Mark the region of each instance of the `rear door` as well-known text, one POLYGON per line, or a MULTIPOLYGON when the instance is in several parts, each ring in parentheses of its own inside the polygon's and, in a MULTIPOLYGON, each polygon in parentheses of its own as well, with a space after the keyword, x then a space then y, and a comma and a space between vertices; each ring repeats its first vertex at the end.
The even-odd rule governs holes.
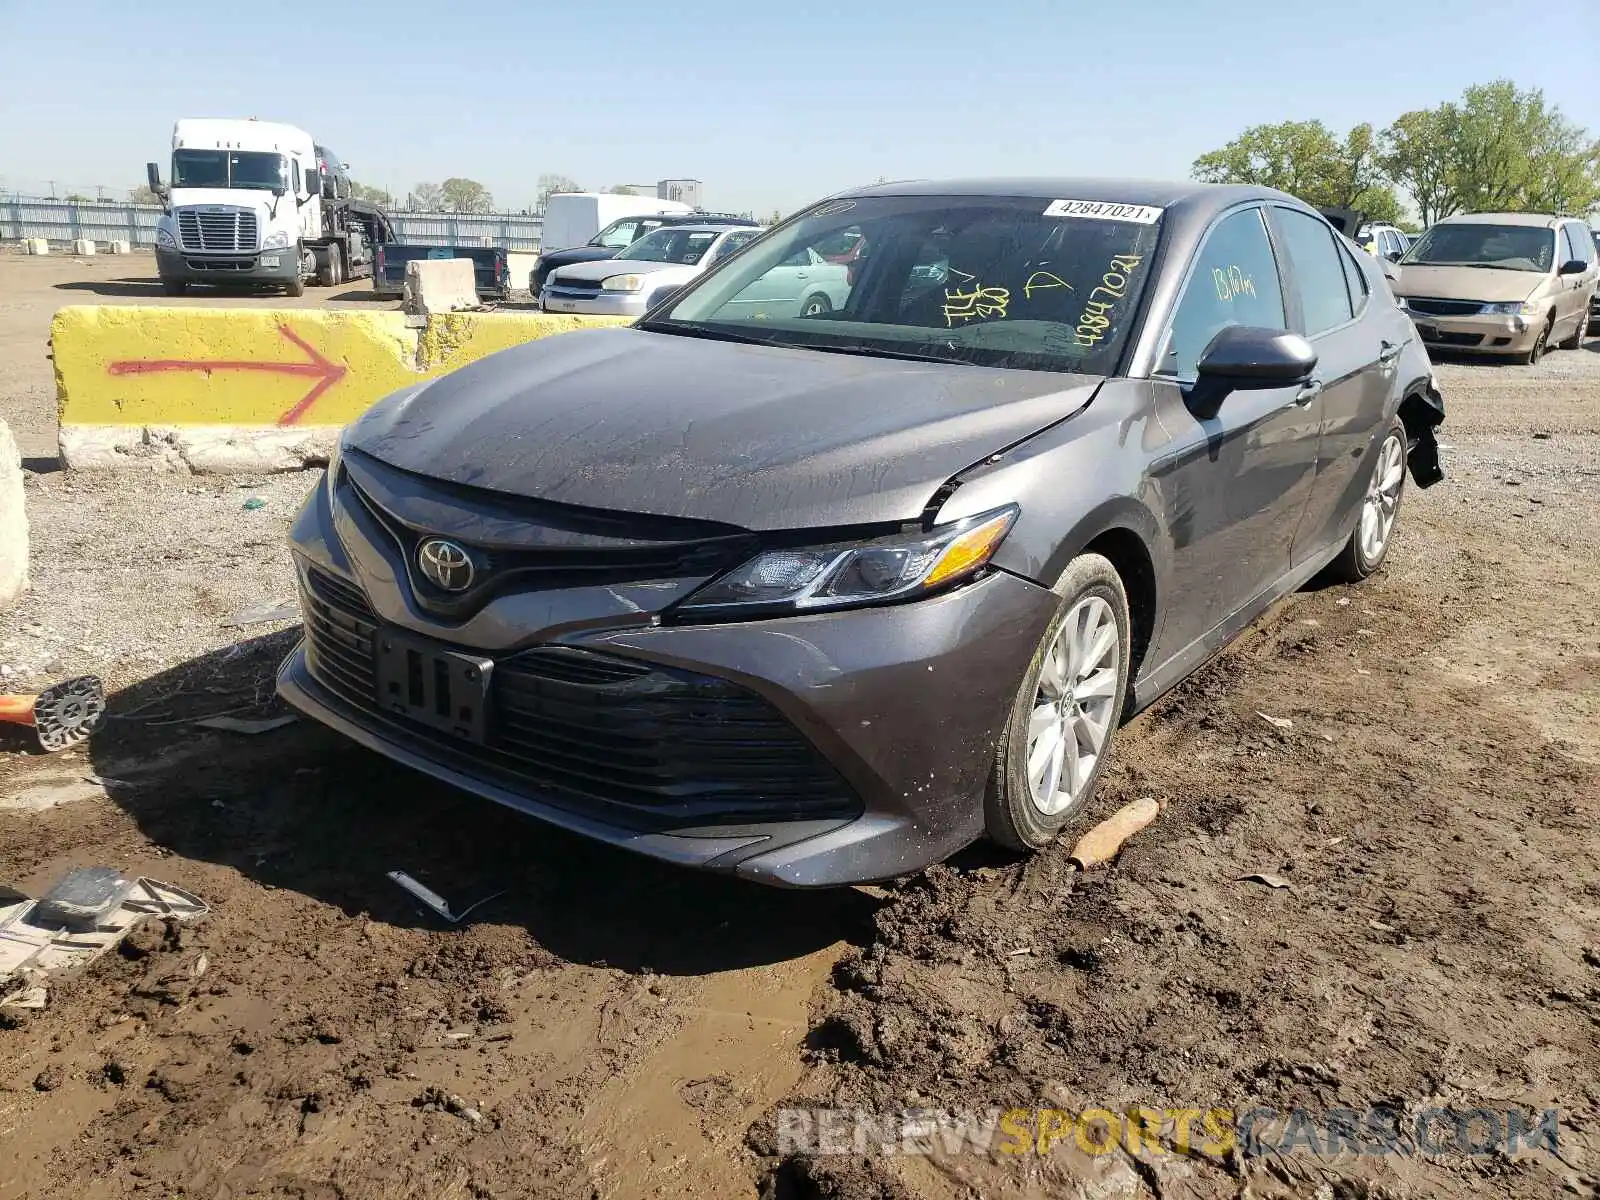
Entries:
POLYGON ((1328 224, 1301 210, 1273 205, 1269 214, 1290 266, 1288 290, 1295 328, 1309 339, 1319 355, 1313 382, 1321 387, 1320 435, 1315 460, 1315 476, 1305 514, 1296 532, 1291 557, 1296 566, 1319 553, 1341 533, 1346 518, 1354 511, 1366 479, 1360 467, 1381 429, 1403 339, 1397 334, 1386 343, 1365 318, 1372 300, 1366 274, 1328 224))
POLYGON ((1321 399, 1317 390, 1298 387, 1235 390, 1224 399, 1214 416, 1198 416, 1182 399, 1195 379, 1198 360, 1216 333, 1230 325, 1290 329, 1278 256, 1259 206, 1252 205, 1223 214, 1211 228, 1195 257, 1166 334, 1155 374, 1156 404, 1175 448, 1150 468, 1171 541, 1171 577, 1162 644, 1176 653, 1241 611, 1289 571, 1295 531, 1312 492, 1320 430, 1321 399))

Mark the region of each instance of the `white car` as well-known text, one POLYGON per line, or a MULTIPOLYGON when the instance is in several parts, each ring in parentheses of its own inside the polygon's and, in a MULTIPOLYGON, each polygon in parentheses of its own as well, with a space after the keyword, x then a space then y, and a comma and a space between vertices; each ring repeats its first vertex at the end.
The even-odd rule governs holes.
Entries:
POLYGON ((1378 258, 1395 263, 1408 249, 1413 239, 1392 225, 1379 223, 1363 226, 1354 239, 1364 250, 1378 258))
POLYGON ((638 317, 647 311, 660 291, 686 284, 763 233, 763 228, 708 223, 665 227, 653 231, 627 247, 617 257, 557 268, 547 278, 539 296, 540 307, 548 312, 638 317))
POLYGON ((845 265, 828 262, 812 248, 802 248, 767 271, 727 302, 722 311, 727 317, 771 318, 815 317, 844 307, 850 292, 849 271, 845 265))

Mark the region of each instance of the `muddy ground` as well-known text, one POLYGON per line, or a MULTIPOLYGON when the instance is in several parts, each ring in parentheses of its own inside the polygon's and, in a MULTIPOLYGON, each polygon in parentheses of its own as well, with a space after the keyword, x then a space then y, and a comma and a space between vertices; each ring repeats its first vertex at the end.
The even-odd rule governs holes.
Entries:
POLYGON ((113 718, 87 751, 47 758, 0 741, 0 882, 37 890, 70 866, 107 863, 197 891, 214 912, 175 935, 152 929, 52 992, 45 1011, 0 1019, 0 1197, 557 1197, 1444 1196, 1593 1195, 1600 1166, 1600 837, 1600 341, 1532 367, 1445 365, 1447 483, 1406 498, 1390 564, 1365 585, 1304 591, 1281 605, 1177 693, 1122 731, 1094 816, 1146 795, 1164 811, 1111 868, 1078 875, 1061 848, 1024 863, 981 851, 892 888, 782 893, 673 870, 563 835, 399 769, 303 722, 255 737, 203 731, 195 716, 276 714, 269 677, 296 634, 292 620, 225 628, 227 619, 291 593, 283 530, 316 473, 255 480, 71 476, 52 470, 43 336, 63 292, 0 257, 0 413, 26 441, 36 589, 0 622, 0 660, 19 687, 93 670, 111 685, 113 718), (1069 1140, 1046 1154, 778 1155, 774 1109, 808 1104, 858 1108, 1351 1108, 1381 1104, 1411 1114, 1427 1108, 1561 1110, 1557 1152, 1339 1157, 1232 1153, 1089 1154, 1069 1140), (452 929, 385 878, 405 869, 460 906, 493 896, 452 929), (1282 877, 1283 889, 1238 880, 1253 871, 1282 877))

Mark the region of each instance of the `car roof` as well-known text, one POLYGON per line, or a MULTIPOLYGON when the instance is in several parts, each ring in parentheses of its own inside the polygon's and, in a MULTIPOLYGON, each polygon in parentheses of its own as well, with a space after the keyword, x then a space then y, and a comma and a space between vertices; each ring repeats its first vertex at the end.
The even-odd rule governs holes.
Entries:
POLYGON ((1546 214, 1514 213, 1487 213, 1459 214, 1440 219, 1436 224, 1473 224, 1477 223, 1522 226, 1541 228, 1554 228, 1564 220, 1578 220, 1578 218, 1561 218, 1546 214))

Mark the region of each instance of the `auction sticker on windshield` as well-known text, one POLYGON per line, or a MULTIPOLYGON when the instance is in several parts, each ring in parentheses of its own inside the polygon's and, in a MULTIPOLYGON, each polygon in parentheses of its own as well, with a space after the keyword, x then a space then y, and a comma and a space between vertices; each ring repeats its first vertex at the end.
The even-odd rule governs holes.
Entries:
POLYGON ((1128 222, 1149 225, 1156 223, 1164 210, 1159 207, 1142 205, 1098 202, 1070 199, 1058 199, 1051 202, 1043 212, 1046 217, 1071 217, 1128 222))

